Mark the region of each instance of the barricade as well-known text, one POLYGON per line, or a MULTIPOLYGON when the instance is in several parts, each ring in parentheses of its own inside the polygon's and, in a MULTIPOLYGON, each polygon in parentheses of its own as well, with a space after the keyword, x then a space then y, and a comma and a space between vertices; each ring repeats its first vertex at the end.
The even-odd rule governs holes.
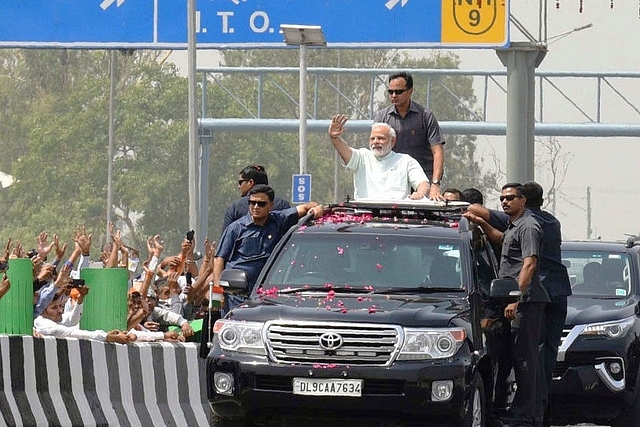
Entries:
POLYGON ((83 302, 83 315, 80 322, 80 328, 86 330, 100 330, 109 331, 114 329, 125 330, 127 322, 127 295, 129 274, 126 268, 83 268, 80 272, 80 278, 84 279, 89 291, 83 302))
POLYGON ((147 343, 115 344, 90 340, 64 339, 50 337, 12 336, 0 335, 0 425, 19 426, 53 425, 78 426, 209 426, 211 422, 210 410, 206 400, 206 381, 205 360, 198 357, 198 343, 147 343))
POLYGON ((24 258, 18 258, 14 259, 8 259, 9 267, 7 274, 11 284, 10 290, 4 297, 0 299, 0 334, 32 334, 33 324, 33 265, 30 259, 24 258))

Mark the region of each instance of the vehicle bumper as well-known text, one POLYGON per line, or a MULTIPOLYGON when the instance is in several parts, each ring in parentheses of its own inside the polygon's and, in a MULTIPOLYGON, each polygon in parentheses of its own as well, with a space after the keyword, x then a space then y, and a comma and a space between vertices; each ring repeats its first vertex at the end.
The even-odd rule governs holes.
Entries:
POLYGON ((629 405, 634 398, 635 392, 628 390, 629 373, 626 360, 622 357, 614 355, 600 357, 587 363, 583 362, 569 365, 560 361, 556 366, 551 390, 552 414, 554 420, 563 419, 570 421, 583 422, 614 418, 619 415, 622 409, 629 405), (621 366, 622 370, 617 372, 616 366, 621 366))
POLYGON ((223 356, 214 346, 207 361, 208 399, 214 413, 223 418, 267 416, 274 414, 301 415, 309 416, 315 413, 329 414, 333 416, 370 416, 383 417, 387 415, 395 419, 424 419, 428 416, 431 423, 456 424, 463 418, 466 398, 473 376, 474 362, 465 345, 456 356, 445 361, 408 361, 396 362, 390 367, 286 365, 269 363, 266 357, 236 354, 223 356), (362 397, 320 396, 293 395, 293 377, 363 379, 362 397), (433 381, 450 380, 454 383, 452 397, 444 402, 434 401, 431 396, 433 381), (216 371, 233 374, 234 388, 232 395, 219 394, 215 389, 213 380, 216 371))

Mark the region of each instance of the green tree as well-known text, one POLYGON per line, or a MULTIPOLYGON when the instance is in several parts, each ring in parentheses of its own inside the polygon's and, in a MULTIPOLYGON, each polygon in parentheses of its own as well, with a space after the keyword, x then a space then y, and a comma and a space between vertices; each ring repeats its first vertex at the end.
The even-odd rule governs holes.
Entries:
MULTIPOLYGON (((94 233, 96 245, 104 240, 106 216, 108 153, 109 52, 74 50, 11 50, 0 53, 4 60, 6 78, 0 80, 0 96, 6 92, 11 101, 0 117, 0 145, 8 155, 3 157, 2 166, 19 181, 0 193, 3 209, 0 233, 31 245, 39 231, 44 230, 68 239, 77 225, 84 225, 94 233)), ((188 226, 186 78, 180 77, 172 64, 159 64, 157 52, 136 52, 132 55, 117 55, 117 101, 115 155, 113 160, 114 218, 122 220, 118 227, 128 233, 129 244, 141 247, 147 234, 161 233, 174 245, 167 250, 178 251, 181 237, 188 226), (131 218, 139 218, 137 225, 131 218)))

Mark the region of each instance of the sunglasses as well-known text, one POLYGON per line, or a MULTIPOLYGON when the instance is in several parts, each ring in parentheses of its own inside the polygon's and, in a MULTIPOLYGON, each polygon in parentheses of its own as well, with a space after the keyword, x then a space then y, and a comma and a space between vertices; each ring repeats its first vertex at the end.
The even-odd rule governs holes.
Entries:
POLYGON ((523 196, 518 195, 503 195, 505 196, 500 196, 499 199, 502 203, 504 200, 511 201, 512 201, 523 196))
POLYGON ((249 200, 249 205, 253 206, 255 205, 261 208, 262 208, 266 207, 268 202, 264 201, 253 200, 249 200))
POLYGON ((409 89, 388 89, 387 91, 389 95, 394 95, 392 94, 399 95, 407 91, 409 89))
POLYGON ((238 185, 242 185, 243 181, 244 182, 250 181, 247 179, 242 179, 238 180, 238 185))

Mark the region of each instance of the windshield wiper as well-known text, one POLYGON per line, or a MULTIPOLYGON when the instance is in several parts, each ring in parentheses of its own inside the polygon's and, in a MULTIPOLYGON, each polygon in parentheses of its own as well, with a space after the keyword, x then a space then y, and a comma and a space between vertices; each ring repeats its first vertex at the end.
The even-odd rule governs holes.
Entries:
POLYGON ((384 290, 377 290, 372 293, 379 294, 400 294, 423 293, 437 293, 464 292, 465 290, 461 288, 442 287, 424 286, 419 286, 415 287, 400 287, 388 288, 384 290))
POLYGON ((365 289, 365 288, 346 285, 330 286, 320 285, 322 286, 312 286, 307 286, 291 288, 279 289, 279 294, 287 294, 292 293, 313 291, 318 292, 328 292, 332 291, 342 293, 371 293, 374 291, 371 289, 365 289))

